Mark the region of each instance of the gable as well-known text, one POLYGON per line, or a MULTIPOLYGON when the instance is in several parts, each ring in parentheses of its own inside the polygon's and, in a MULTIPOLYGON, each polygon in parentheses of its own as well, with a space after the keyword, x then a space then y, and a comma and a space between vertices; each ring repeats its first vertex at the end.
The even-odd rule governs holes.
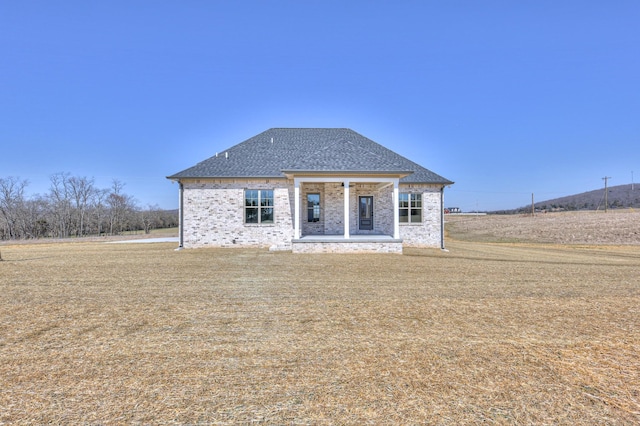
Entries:
POLYGON ((306 129, 274 128, 257 135, 187 169, 168 177, 175 180, 186 178, 284 178, 285 172, 294 173, 298 172, 371 173, 383 173, 408 175, 401 179, 401 183, 428 183, 449 184, 454 183, 442 177, 350 129, 338 128, 310 128, 306 129))

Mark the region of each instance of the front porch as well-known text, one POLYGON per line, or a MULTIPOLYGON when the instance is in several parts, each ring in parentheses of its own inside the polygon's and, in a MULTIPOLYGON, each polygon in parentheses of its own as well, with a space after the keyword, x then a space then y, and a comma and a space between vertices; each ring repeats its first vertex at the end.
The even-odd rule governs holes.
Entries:
POLYGON ((308 235, 292 241, 292 253, 389 253, 402 254, 402 240, 386 235, 351 235, 347 238, 343 235, 308 235))
POLYGON ((363 176, 309 176, 293 175, 294 185, 294 236, 292 240, 292 249, 294 253, 325 252, 355 252, 402 253, 402 241, 400 237, 398 208, 399 174, 373 176, 369 175, 363 176))

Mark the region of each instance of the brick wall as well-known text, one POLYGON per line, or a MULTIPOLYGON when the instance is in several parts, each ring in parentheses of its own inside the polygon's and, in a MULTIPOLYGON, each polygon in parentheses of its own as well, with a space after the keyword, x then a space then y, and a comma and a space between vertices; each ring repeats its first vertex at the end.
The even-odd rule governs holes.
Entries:
POLYGON ((243 246, 255 246, 268 247, 274 245, 290 247, 293 234, 292 210, 290 190, 293 184, 284 180, 257 180, 245 181, 203 180, 184 183, 183 201, 184 205, 184 246, 188 248, 208 246, 224 247, 243 246), (244 189, 274 189, 274 224, 244 224, 244 189))
POLYGON ((323 185, 325 189, 324 193, 325 230, 325 234, 332 235, 342 235, 344 232, 344 197, 343 188, 340 183, 327 183, 323 185))
MULTIPOLYGON (((184 247, 214 246, 219 247, 252 246, 290 248, 293 235, 294 195, 293 182, 284 179, 258 180, 205 180, 184 182, 184 247), (244 224, 244 189, 274 189, 274 224, 244 224)), ((344 231, 344 189, 340 183, 304 183, 301 187, 300 214, 302 235, 342 235, 344 231), (307 222, 307 193, 320 193, 321 213, 319 222, 307 222)), ((356 183, 350 189, 350 234, 355 235, 378 234, 393 235, 393 185, 384 186, 356 183), (359 230, 359 196, 374 196, 374 231, 359 230)), ((441 227, 440 185, 400 185, 400 192, 421 193, 423 203, 422 224, 400 224, 400 236, 408 246, 419 246, 440 247, 441 227)))
POLYGON ((400 236, 403 240, 404 246, 413 246, 440 247, 441 239, 441 186, 437 185, 401 185, 399 189, 400 193, 418 193, 422 194, 422 202, 423 206, 422 217, 422 223, 415 224, 411 223, 400 223, 400 236))
POLYGON ((393 235, 393 185, 389 185, 380 189, 377 184, 356 184, 350 191, 350 233, 356 235, 378 234, 393 235), (359 196, 373 196, 373 230, 359 230, 359 196))
POLYGON ((301 185, 301 201, 300 208, 301 230, 301 235, 321 235, 325 234, 325 219, 326 215, 325 190, 325 184, 321 183, 309 183, 301 185), (308 210, 307 195, 309 194, 320 194, 320 217, 318 222, 308 222, 308 210))

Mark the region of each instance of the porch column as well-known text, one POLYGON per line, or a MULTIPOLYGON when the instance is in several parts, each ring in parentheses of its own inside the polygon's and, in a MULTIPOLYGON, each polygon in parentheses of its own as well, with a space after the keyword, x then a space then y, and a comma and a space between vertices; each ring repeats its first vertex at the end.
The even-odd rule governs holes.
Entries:
POLYGON ((343 183, 344 187, 344 238, 346 239, 350 238, 350 226, 349 205, 350 192, 349 187, 350 181, 346 178, 343 183))
POLYGON ((300 239, 300 181, 298 178, 294 178, 294 239, 300 239))
POLYGON ((394 221, 394 239, 400 239, 399 215, 399 179, 394 179, 393 200, 393 207, 394 211, 393 215, 394 221))

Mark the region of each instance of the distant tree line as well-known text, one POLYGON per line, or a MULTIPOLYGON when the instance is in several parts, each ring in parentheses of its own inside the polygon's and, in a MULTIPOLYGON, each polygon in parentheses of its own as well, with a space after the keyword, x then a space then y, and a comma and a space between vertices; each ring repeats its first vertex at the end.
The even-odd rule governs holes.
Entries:
POLYGON ((15 177, 0 178, 0 240, 46 238, 61 238, 120 234, 126 231, 143 231, 148 234, 152 229, 173 227, 178 226, 178 211, 165 211, 156 206, 140 208, 132 197, 124 192, 124 183, 114 179, 110 188, 103 189, 96 186, 93 178, 72 176, 68 173, 58 173, 51 176, 49 192, 43 195, 26 196, 28 181, 15 177))

